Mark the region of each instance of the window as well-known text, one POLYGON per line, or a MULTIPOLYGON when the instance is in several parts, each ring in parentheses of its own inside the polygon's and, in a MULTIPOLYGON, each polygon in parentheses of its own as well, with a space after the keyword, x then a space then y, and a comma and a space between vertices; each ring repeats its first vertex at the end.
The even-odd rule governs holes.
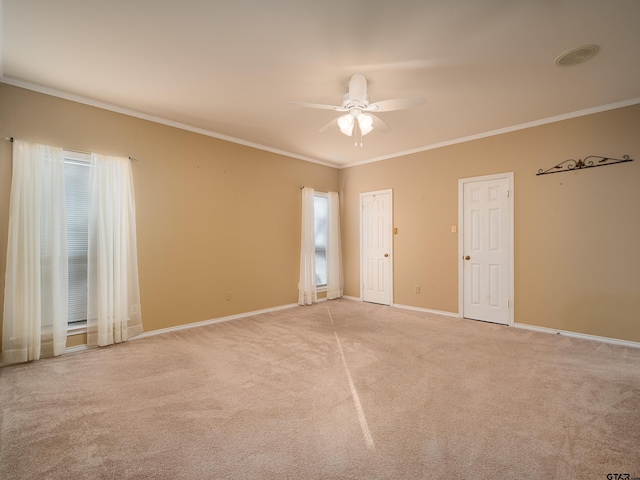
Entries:
POLYGON ((316 287, 327 287, 327 254, 328 232, 328 194, 314 193, 314 216, 315 238, 315 258, 316 280, 316 287))
POLYGON ((17 363, 65 353, 68 335, 86 334, 87 346, 104 346, 125 341, 143 332, 140 310, 140 297, 138 279, 134 192, 130 158, 98 154, 76 155, 59 147, 14 140, 12 177, 5 296, 15 301, 5 302, 5 316, 2 352, 8 363, 17 363))
POLYGON ((90 157, 86 155, 64 151, 65 197, 67 224, 68 267, 68 324, 76 324, 87 320, 87 290, 89 201, 89 163, 90 157))

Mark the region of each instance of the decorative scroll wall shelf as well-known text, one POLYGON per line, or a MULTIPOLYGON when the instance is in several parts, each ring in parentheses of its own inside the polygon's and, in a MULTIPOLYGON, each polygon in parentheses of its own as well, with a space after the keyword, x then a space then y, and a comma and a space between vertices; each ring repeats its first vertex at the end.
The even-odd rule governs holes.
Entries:
POLYGON ((537 175, 541 175, 571 171, 582 169, 611 165, 634 161, 628 155, 624 155, 622 159, 618 159, 598 156, 587 156, 584 160, 580 159, 577 160, 571 159, 564 161, 546 170, 539 169, 537 175))

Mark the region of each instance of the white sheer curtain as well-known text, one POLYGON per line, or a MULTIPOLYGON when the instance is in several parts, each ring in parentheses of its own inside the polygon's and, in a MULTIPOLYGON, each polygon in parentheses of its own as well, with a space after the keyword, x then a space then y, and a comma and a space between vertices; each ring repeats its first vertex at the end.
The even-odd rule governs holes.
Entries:
POLYGON ((299 291, 298 305, 311 305, 317 301, 317 294, 315 268, 315 239, 314 216, 314 189, 306 187, 302 188, 302 216, 301 239, 300 268, 300 274, 298 287, 299 291))
POLYGON ((339 195, 335 192, 328 192, 329 205, 328 224, 327 266, 327 299, 334 299, 342 297, 344 283, 343 276, 340 232, 340 222, 339 195))
POLYGON ((97 345, 101 346, 122 342, 142 332, 137 262, 135 203, 131 167, 129 158, 124 158, 92 154, 90 180, 89 227, 88 306, 88 345, 97 345))
POLYGON ((13 144, 13 167, 10 203, 9 232, 7 254, 2 350, 2 363, 15 363, 36 360, 43 356, 62 354, 66 347, 68 296, 67 273, 68 269, 64 185, 64 161, 62 149, 15 140, 13 144))

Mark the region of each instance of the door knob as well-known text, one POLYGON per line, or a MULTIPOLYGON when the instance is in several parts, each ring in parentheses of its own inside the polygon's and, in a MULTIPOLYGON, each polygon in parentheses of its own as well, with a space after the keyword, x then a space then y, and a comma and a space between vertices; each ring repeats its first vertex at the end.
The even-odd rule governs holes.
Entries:
POLYGON ((466 257, 465 255, 465 260, 470 260, 471 257, 467 255, 466 257))
POLYGON ((390 254, 386 253, 385 252, 384 257, 388 257, 389 255, 390 254))

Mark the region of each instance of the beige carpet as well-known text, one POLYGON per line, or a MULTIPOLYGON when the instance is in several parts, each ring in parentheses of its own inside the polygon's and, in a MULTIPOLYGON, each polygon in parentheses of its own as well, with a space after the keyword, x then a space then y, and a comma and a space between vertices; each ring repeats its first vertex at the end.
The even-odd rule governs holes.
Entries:
POLYGON ((0 477, 4 479, 146 478, 189 479, 414 479, 606 479, 608 473, 627 473, 640 478, 640 350, 344 300, 338 300, 132 341, 128 343, 0 369, 0 477))

